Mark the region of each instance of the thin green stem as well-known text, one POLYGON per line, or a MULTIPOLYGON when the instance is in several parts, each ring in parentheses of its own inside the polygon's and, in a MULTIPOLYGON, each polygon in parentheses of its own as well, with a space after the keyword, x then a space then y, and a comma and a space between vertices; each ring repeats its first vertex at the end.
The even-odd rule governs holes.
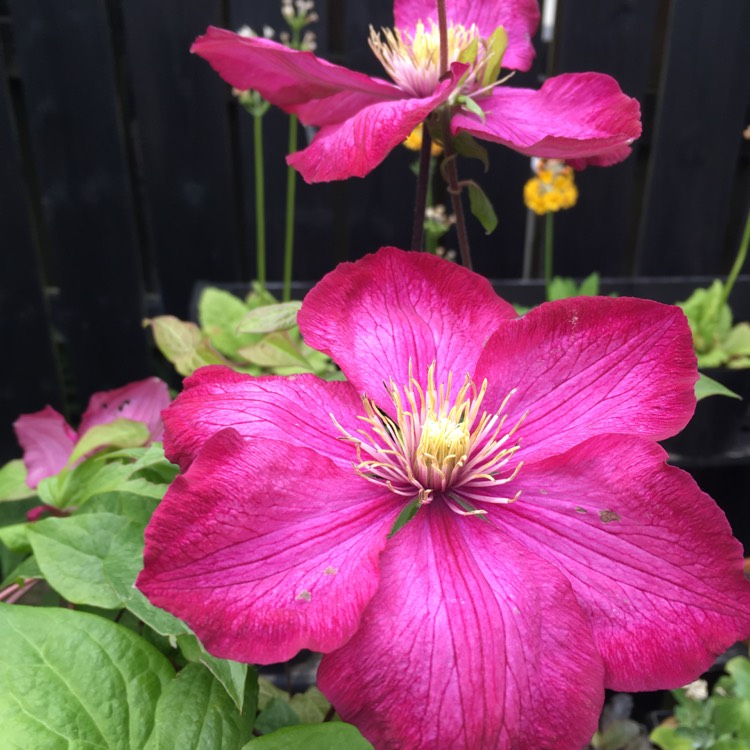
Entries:
POLYGON ((720 309, 726 304, 738 276, 746 260, 750 243, 750 211, 749 209, 739 249, 733 265, 726 282, 724 286, 720 309))
POLYGON ((432 139, 428 128, 424 122, 422 129, 422 142, 420 151, 414 214, 411 248, 412 250, 424 250, 424 223, 431 177, 431 165, 432 161, 431 150, 432 139))
MULTIPOLYGON (((282 297, 283 301, 289 301, 291 297, 291 289, 293 258, 295 221, 296 175, 296 171, 293 167, 287 166, 287 175, 284 258, 283 269, 283 292, 282 297)), ((296 152, 298 136, 298 121, 296 116, 291 115, 289 119, 289 136, 288 153, 296 152)))
POLYGON ((256 279, 263 289, 266 285, 266 236, 265 213, 264 172, 263 143, 263 114, 254 114, 254 150, 255 184, 256 232, 256 279))
POLYGON ((544 271, 545 287, 547 294, 549 300, 549 291, 553 276, 553 246, 554 240, 553 234, 554 226, 554 213, 548 212, 545 216, 545 233, 544 256, 544 271))

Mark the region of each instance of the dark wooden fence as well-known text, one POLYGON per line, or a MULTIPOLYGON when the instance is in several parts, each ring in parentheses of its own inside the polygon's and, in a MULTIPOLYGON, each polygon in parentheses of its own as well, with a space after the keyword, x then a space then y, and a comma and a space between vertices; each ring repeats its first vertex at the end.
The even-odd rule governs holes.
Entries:
MULTIPOLYGON (((51 404, 70 413, 93 392, 153 373, 157 361, 140 320, 161 310, 185 317, 194 281, 247 281, 254 267, 251 121, 205 62, 187 53, 191 42, 208 25, 282 26, 277 0, 0 0, 0 352, 0 457, 17 455, 9 423, 20 413, 51 404)), ((617 76, 624 90, 642 102, 645 132, 629 161, 609 169, 590 169, 578 175, 580 205, 557 220, 557 272, 582 276, 595 269, 610 277, 717 274, 727 272, 750 196, 750 144, 741 134, 750 121, 750 1, 741 0, 560 0, 555 40, 549 48, 539 43, 540 58, 531 73, 516 76, 509 85, 538 86, 541 72, 596 70, 617 76)), ((385 244, 408 244, 414 179, 408 167, 414 155, 401 148, 364 180, 299 187, 295 277, 314 281, 341 260, 358 257, 385 244)), ((495 278, 519 277, 528 216, 521 202, 522 187, 529 174, 529 160, 499 147, 491 149, 491 172, 479 176, 500 214, 500 227, 489 238, 472 226, 477 271, 495 278)), ((383 0, 319 0, 318 52, 329 59, 380 76, 366 42, 368 24, 389 26, 392 6, 383 0)), ((286 128, 282 114, 273 110, 266 117, 270 260, 270 277, 280 276, 286 128)))

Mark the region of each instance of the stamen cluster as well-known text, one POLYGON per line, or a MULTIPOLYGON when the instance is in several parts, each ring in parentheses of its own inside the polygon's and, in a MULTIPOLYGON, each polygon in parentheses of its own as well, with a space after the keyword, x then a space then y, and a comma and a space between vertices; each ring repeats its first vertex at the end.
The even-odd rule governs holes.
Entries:
MULTIPOLYGON (((440 36, 437 24, 431 19, 429 29, 421 22, 417 23, 413 34, 399 29, 382 29, 380 33, 370 26, 370 46, 388 74, 401 88, 418 97, 429 96, 434 90, 443 72, 440 68, 440 36)), ((470 69, 461 82, 461 91, 469 93, 480 85, 485 85, 485 72, 490 68, 499 70, 498 51, 480 36, 478 28, 473 24, 468 27, 450 22, 447 31, 448 63, 459 61, 469 63, 470 69)))
POLYGON ((438 492, 453 510, 461 515, 487 513, 474 507, 474 502, 504 504, 517 500, 520 490, 511 498, 499 488, 515 478, 521 466, 520 461, 512 469, 507 465, 521 444, 511 441, 524 417, 508 430, 505 426, 507 416, 504 412, 513 391, 505 398, 497 412, 481 411, 487 387, 486 379, 478 390, 468 373, 459 391, 453 396, 452 372, 448 374, 447 382, 435 385, 435 362, 429 367, 426 389, 410 374, 408 384, 400 388, 391 381, 387 391, 393 403, 395 415, 391 417, 378 407, 372 399, 363 396, 364 415, 359 418, 367 425, 354 436, 336 423, 345 438, 356 444, 358 461, 354 468, 358 474, 369 481, 387 487, 396 494, 428 504, 438 492))

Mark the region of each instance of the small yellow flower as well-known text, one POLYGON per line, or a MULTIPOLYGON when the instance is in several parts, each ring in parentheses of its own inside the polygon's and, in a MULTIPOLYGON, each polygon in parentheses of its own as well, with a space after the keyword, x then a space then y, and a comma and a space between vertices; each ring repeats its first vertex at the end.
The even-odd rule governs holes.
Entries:
MULTIPOLYGON (((418 151, 421 149, 422 143, 423 124, 419 123, 402 144, 411 150, 418 151)), ((433 141, 431 144, 431 156, 435 157, 440 155, 442 153, 443 149, 439 142, 433 141)))
POLYGON ((523 195, 525 205, 539 215, 570 208, 576 204, 578 196, 578 191, 574 181, 574 170, 563 161, 554 159, 539 159, 532 162, 536 176, 528 180, 525 185, 523 195))

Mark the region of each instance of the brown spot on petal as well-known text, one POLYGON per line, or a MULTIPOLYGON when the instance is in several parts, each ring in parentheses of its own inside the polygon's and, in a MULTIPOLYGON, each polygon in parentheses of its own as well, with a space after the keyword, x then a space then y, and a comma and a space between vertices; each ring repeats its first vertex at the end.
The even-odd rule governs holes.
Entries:
POLYGON ((338 569, 330 566, 324 570, 324 574, 327 575, 331 576, 335 575, 338 571, 338 569))
POLYGON ((616 513, 612 511, 608 510, 600 510, 599 513, 600 520, 604 523, 608 523, 620 520, 620 516, 616 513))
POLYGON ((302 590, 296 597, 297 600, 310 601, 311 599, 311 592, 307 590, 302 590))
POLYGON ((578 513, 581 514, 585 514, 587 513, 586 509, 579 506, 577 506, 573 509, 578 513))

